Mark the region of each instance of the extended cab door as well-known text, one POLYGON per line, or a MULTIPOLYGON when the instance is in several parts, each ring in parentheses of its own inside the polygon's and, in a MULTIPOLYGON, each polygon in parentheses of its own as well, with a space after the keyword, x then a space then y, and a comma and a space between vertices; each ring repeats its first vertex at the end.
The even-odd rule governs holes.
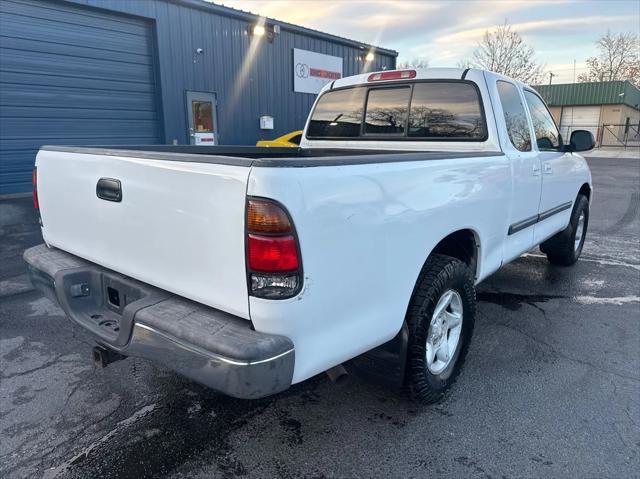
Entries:
POLYGON ((542 190, 541 194, 538 220, 534 229, 534 243, 538 244, 567 226, 577 190, 574 167, 574 158, 571 153, 563 153, 559 132, 552 117, 542 99, 532 90, 525 88, 523 92, 530 114, 536 139, 534 149, 540 162, 542 171, 542 190))
POLYGON ((504 233, 506 237, 503 253, 503 262, 508 262, 530 249, 534 244, 534 226, 537 220, 541 189, 541 165, 537 152, 532 149, 531 130, 521 91, 515 84, 501 77, 487 73, 489 86, 492 91, 493 103, 502 148, 509 158, 512 169, 512 198, 510 212, 506 220, 504 233))

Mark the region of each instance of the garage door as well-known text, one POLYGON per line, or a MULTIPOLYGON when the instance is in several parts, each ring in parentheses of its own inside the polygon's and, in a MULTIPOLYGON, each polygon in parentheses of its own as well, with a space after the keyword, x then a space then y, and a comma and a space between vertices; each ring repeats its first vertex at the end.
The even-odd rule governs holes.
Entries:
POLYGON ((94 145, 99 144, 152 144, 161 142, 159 103, 155 81, 152 28, 146 21, 64 3, 38 0, 1 0, 0 5, 0 194, 30 191, 30 175, 37 149, 44 144, 94 145))
POLYGON ((568 139, 571 131, 578 129, 583 129, 591 131, 596 139, 597 137, 598 127, 600 119, 600 106, 580 106, 576 107, 563 107, 560 128, 563 138, 568 139))

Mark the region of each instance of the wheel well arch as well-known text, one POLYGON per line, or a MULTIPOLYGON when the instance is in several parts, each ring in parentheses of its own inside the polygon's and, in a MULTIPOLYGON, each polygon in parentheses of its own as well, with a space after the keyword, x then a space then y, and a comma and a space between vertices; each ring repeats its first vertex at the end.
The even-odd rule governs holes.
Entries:
MULTIPOLYGON (((405 318, 395 337, 383 344, 354 359, 354 365, 370 379, 385 385, 398 388, 403 385, 405 376, 407 355, 409 340, 409 329, 405 318), (365 358, 363 362, 360 358, 365 358)), ((469 228, 453 231, 439 241, 429 254, 421 268, 422 272, 430 256, 440 254, 451 256, 460 260, 467 264, 475 278, 477 278, 480 252, 480 242, 479 235, 469 228)), ((416 279, 412 295, 414 294, 422 273, 420 273, 416 279)))
POLYGON ((591 188, 589 184, 588 183, 584 183, 580 188, 578 194, 578 195, 582 195, 586 196, 589 201, 591 198, 591 188))
POLYGON ((476 232, 470 229, 460 229, 449 234, 437 243, 430 253, 429 257, 434 254, 441 254, 450 256, 458 259, 466 263, 475 278, 477 278, 478 273, 480 246, 480 241, 476 232))

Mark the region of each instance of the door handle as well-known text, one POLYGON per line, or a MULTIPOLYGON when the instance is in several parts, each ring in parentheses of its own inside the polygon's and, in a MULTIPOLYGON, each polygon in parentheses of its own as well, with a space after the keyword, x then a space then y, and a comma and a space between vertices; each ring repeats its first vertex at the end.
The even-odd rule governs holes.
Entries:
POLYGON ((96 194, 98 198, 108 201, 117 202, 122 202, 122 189, 120 180, 111 178, 100 178, 96 186, 96 194))
POLYGON ((547 174, 552 174, 552 165, 548 162, 544 164, 544 173, 547 174))
POLYGON ((536 165, 534 162, 533 167, 533 176, 539 176, 540 174, 540 168, 537 163, 536 165))

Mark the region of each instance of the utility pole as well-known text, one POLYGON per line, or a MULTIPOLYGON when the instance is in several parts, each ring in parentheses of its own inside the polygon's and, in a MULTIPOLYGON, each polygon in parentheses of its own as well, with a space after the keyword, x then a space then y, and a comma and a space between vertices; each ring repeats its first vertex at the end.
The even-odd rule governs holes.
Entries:
POLYGON ((553 84, 552 83, 552 78, 557 75, 552 72, 549 72, 549 85, 553 84))

